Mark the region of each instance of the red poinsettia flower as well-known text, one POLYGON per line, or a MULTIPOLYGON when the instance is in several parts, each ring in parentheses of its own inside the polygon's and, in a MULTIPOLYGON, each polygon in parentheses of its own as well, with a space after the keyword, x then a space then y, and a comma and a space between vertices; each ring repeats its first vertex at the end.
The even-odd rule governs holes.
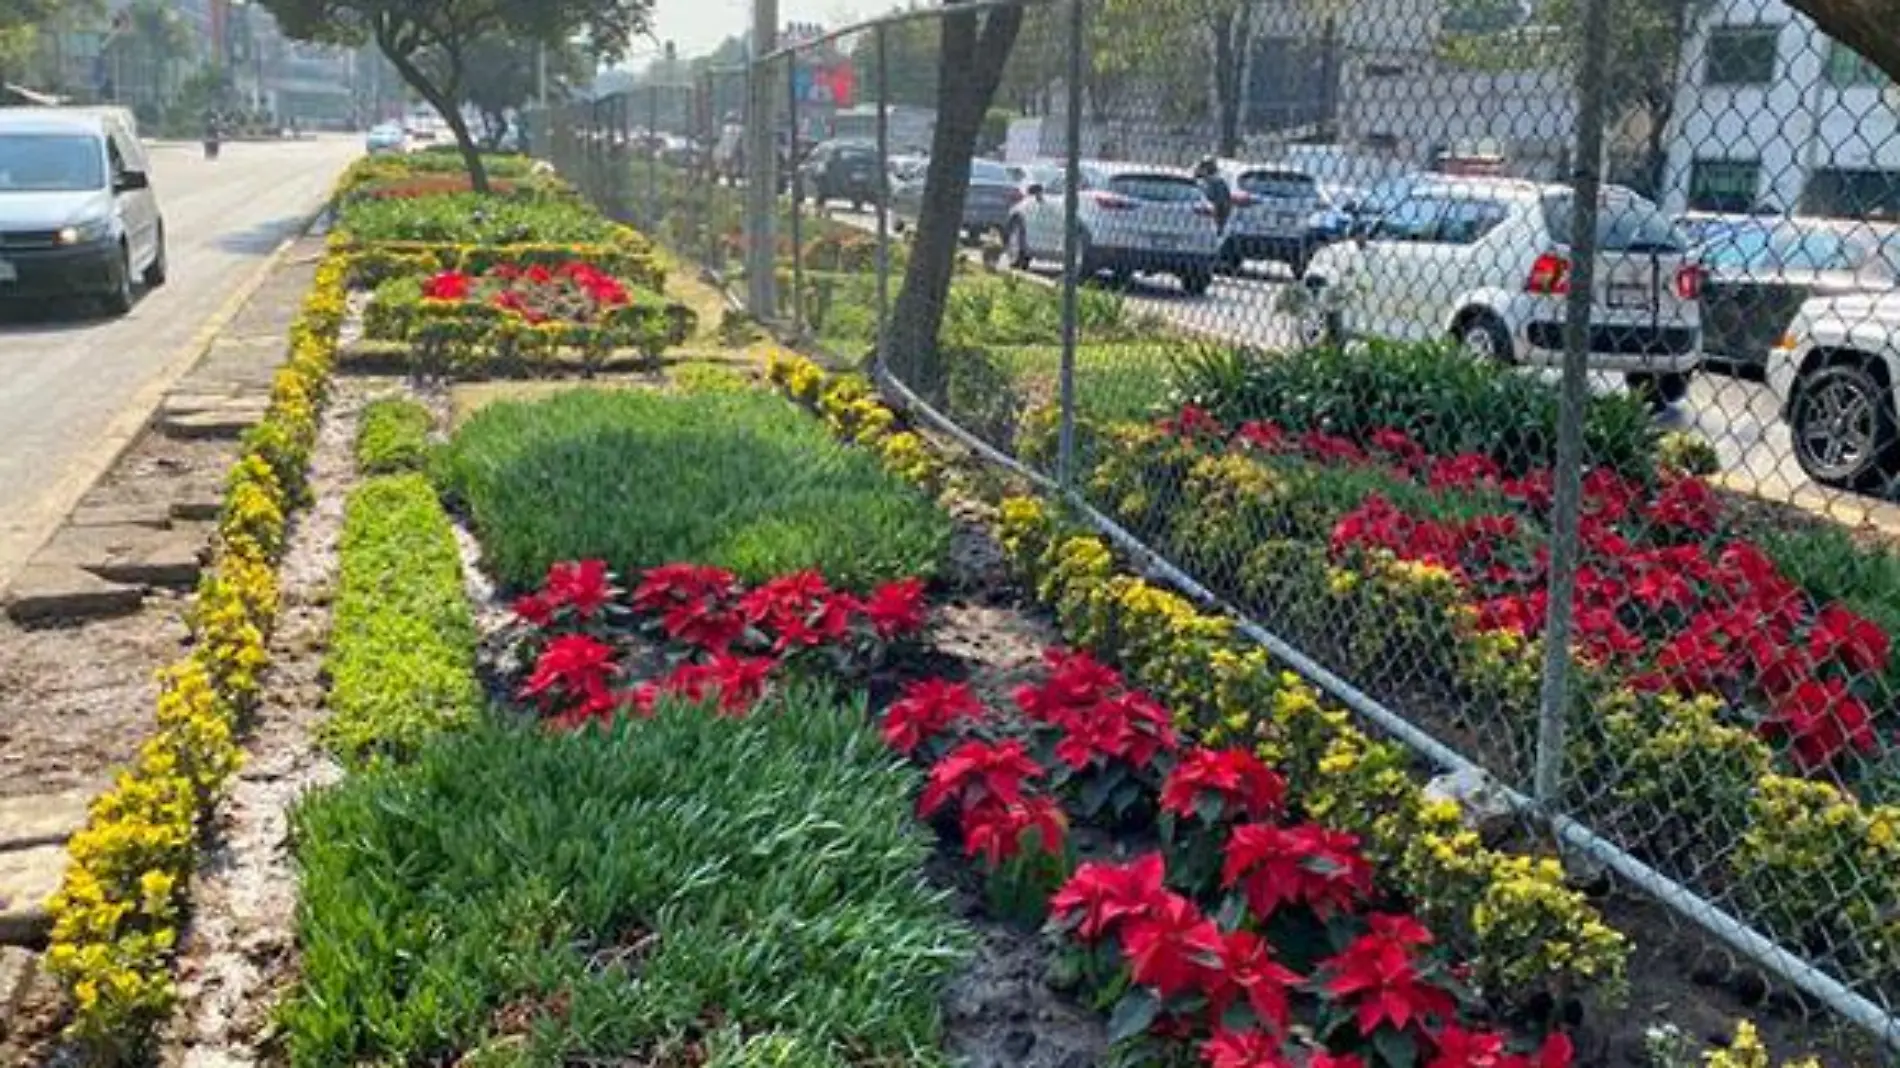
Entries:
POLYGON ((709 598, 727 596, 736 589, 736 580, 732 573, 719 568, 685 563, 675 563, 652 568, 645 572, 633 595, 632 602, 635 609, 644 613, 657 614, 679 604, 704 601, 709 598))
POLYGON ((1159 853, 1148 853, 1122 864, 1095 862, 1084 863, 1050 899, 1051 918, 1059 924, 1074 923, 1076 936, 1091 943, 1113 932, 1122 921, 1143 914, 1166 894, 1164 861, 1159 853))
POLYGON ((557 731, 574 731, 594 723, 609 724, 620 711, 634 705, 635 693, 613 693, 601 682, 591 680, 585 684, 587 688, 570 707, 549 718, 547 725, 549 729, 557 731))
POLYGON ((1276 453, 1286 451, 1291 445, 1290 438, 1286 431, 1275 423, 1264 421, 1248 421, 1242 423, 1236 431, 1234 437, 1242 446, 1268 453, 1276 453))
POLYGON ((968 685, 937 678, 930 678, 909 683, 898 699, 886 710, 882 725, 883 738, 892 748, 908 756, 928 741, 961 723, 977 722, 987 718, 988 712, 968 685))
POLYGON ((1089 707, 1070 710, 1065 716, 1064 735, 1055 746, 1055 755, 1072 768, 1081 770, 1096 762, 1120 761, 1137 768, 1147 768, 1160 751, 1173 751, 1178 745, 1170 713, 1143 693, 1126 692, 1100 701, 1089 707))
POLYGON ((1640 488, 1610 468, 1600 466, 1584 474, 1581 484, 1583 508, 1592 518, 1603 523, 1616 523, 1625 518, 1641 493, 1640 488))
POLYGON ((1372 868, 1359 851, 1357 836, 1309 824, 1287 827, 1250 823, 1233 829, 1225 849, 1221 884, 1230 888, 1238 886, 1254 914, 1267 919, 1283 904, 1305 904, 1323 917, 1349 910, 1371 891, 1372 868))
POLYGON ((887 640, 901 635, 915 633, 924 627, 926 616, 923 581, 916 578, 908 578, 880 585, 862 602, 861 610, 879 638, 887 640))
POLYGON ((1428 486, 1439 489, 1470 489, 1497 483, 1503 476, 1502 469, 1491 457, 1476 453, 1463 453, 1433 460, 1425 473, 1428 486))
POLYGON ((741 599, 740 607, 746 618, 774 635, 774 650, 781 653, 799 648, 806 648, 842 640, 848 634, 852 615, 859 607, 849 595, 833 591, 818 572, 809 570, 772 579, 749 592, 741 599))
POLYGON ((1468 1031, 1454 1023, 1449 1023, 1435 1036, 1436 1050, 1425 1068, 1501 1068, 1508 1056, 1503 1036, 1487 1031, 1468 1031))
POLYGON ((1210 1005, 1210 1016, 1216 1020, 1224 1018, 1228 1008, 1237 998, 1245 998, 1256 1019, 1273 1027, 1277 1033, 1284 1033, 1289 1023, 1288 989, 1302 981, 1300 976, 1273 960, 1270 946, 1258 935, 1251 931, 1238 930, 1224 933, 1220 967, 1206 991, 1210 1005))
POLYGON ((1050 671, 1047 681, 1038 686, 1023 686, 1013 695, 1019 707, 1030 718, 1049 724, 1064 725, 1073 711, 1092 708, 1123 686, 1120 675, 1085 652, 1071 652, 1060 649, 1049 649, 1043 654, 1050 671))
POLYGON ((606 681, 616 670, 612 647, 588 635, 574 634, 554 638, 541 653, 528 681, 521 691, 525 698, 552 694, 583 695, 605 691, 606 681))
POLYGON ((1322 463, 1355 464, 1363 462, 1366 458, 1364 451, 1351 439, 1319 430, 1310 430, 1299 437, 1298 444, 1301 451, 1311 458, 1322 463))
POLYGON ((1645 514, 1651 521, 1666 528, 1674 528, 1701 535, 1712 534, 1721 520, 1721 503, 1706 483, 1696 477, 1682 476, 1667 482, 1645 514))
POLYGON ((1284 1045, 1277 1036, 1257 1030, 1235 1031, 1217 1028, 1201 1048, 1203 1062, 1210 1068, 1297 1068, 1284 1051, 1284 1045))
POLYGON ((531 284, 540 285, 545 285, 553 280, 554 274, 548 267, 542 264, 533 264, 524 271, 522 277, 531 284))
POLYGON ((697 704, 716 699, 716 709, 720 715, 731 717, 744 716, 762 696, 771 671, 777 665, 770 658, 733 656, 721 654, 702 664, 682 664, 658 682, 644 683, 633 692, 634 706, 644 715, 651 715, 659 698, 664 695, 678 697, 697 704))
POLYGON ((1330 976, 1321 986, 1332 997, 1355 1003, 1355 1015, 1361 1034, 1370 1037, 1382 1023, 1401 1031, 1414 1022, 1422 1026, 1431 1018, 1451 1020, 1456 1005, 1450 994, 1426 981, 1418 970, 1411 946, 1375 933, 1361 936, 1337 956, 1322 962, 1321 969, 1330 976))
POLYGON ((1250 819, 1260 820, 1279 811, 1285 795, 1285 781, 1250 751, 1238 747, 1217 749, 1197 747, 1187 753, 1166 780, 1161 795, 1161 808, 1185 819, 1197 815, 1199 800, 1210 796, 1218 799, 1224 810, 1240 812, 1250 819))
POLYGON ((423 283, 423 295, 426 299, 448 301, 461 301, 469 298, 473 285, 473 278, 466 273, 451 270, 437 273, 423 283))
POLYGON ((591 619, 602 611, 615 593, 605 561, 596 558, 578 561, 557 562, 550 567, 541 595, 551 606, 570 608, 582 619, 591 619))
POLYGON ((1165 433, 1182 437, 1219 437, 1223 432, 1220 422, 1204 409, 1192 404, 1184 404, 1175 415, 1161 420, 1157 427, 1165 433))
POLYGON ((1506 498, 1517 502, 1537 513, 1547 512, 1552 506, 1554 498, 1554 476, 1547 467, 1530 471, 1521 477, 1506 479, 1500 482, 1499 490, 1506 498))
POLYGON ((1042 777, 1043 770, 1016 740, 995 743, 971 741, 958 746, 931 768, 926 785, 920 796, 918 812, 927 819, 955 798, 963 809, 984 801, 1021 802, 1025 780, 1042 777))
POLYGON ((1696 596, 1695 589, 1679 563, 1659 556, 1644 556, 1629 560, 1634 576, 1629 585, 1629 595, 1640 604, 1652 610, 1659 610, 1666 607, 1687 608, 1694 603, 1696 596))
POLYGON ((1733 670, 1750 673, 1762 692, 1774 698, 1784 697, 1812 676, 1815 667, 1804 648, 1790 644, 1764 629, 1749 629, 1744 631, 1734 654, 1738 661, 1733 670))
POLYGON ((521 619, 538 628, 546 628, 553 620, 554 610, 544 597, 538 594, 528 594, 515 598, 510 609, 521 619))
POLYGON ((1890 636, 1877 624, 1838 604, 1831 604, 1822 609, 1813 621, 1808 638, 1809 652, 1818 660, 1837 659, 1851 671, 1872 674, 1885 671, 1890 651, 1890 636))
POLYGON ((1775 702, 1769 717, 1761 725, 1762 732, 1770 737, 1785 737, 1791 745, 1797 764, 1809 771, 1827 766, 1849 749, 1864 752, 1873 748, 1876 739, 1871 723, 1871 713, 1863 701, 1848 690, 1846 682, 1838 677, 1822 680, 1810 679, 1799 684, 1785 697, 1775 702))
POLYGON ((1166 892, 1144 912, 1129 919, 1121 928, 1121 944, 1135 982, 1154 988, 1164 999, 1209 986, 1218 974, 1224 943, 1218 926, 1185 897, 1166 892))
POLYGON ((1369 444, 1372 449, 1389 457, 1404 466, 1409 466, 1423 459, 1426 450, 1403 431, 1393 428, 1381 428, 1372 432, 1368 439, 1369 444))
POLYGON ((1053 799, 1046 797, 1029 797, 1017 802, 1005 802, 993 798, 974 804, 963 813, 961 822, 966 856, 981 856, 991 871, 1021 853, 1024 834, 1032 830, 1037 833, 1040 849, 1052 856, 1062 856, 1067 825, 1066 817, 1053 799))

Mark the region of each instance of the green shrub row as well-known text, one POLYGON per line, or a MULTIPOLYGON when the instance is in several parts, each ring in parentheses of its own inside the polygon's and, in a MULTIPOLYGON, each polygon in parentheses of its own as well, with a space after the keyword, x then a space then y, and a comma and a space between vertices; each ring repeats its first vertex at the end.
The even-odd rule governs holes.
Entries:
POLYGON ((408 758, 439 731, 473 721, 482 699, 475 674, 476 632, 462 585, 461 559, 450 523, 427 479, 419 473, 376 477, 357 488, 348 499, 340 549, 340 574, 326 669, 330 678, 329 717, 321 731, 325 743, 347 763, 362 764, 380 757, 408 758))
POLYGON ((709 393, 670 395, 633 391, 574 390, 537 403, 501 403, 485 408, 461 427, 435 470, 444 489, 469 511, 491 569, 510 587, 535 585, 555 561, 600 557, 624 575, 680 559, 724 566, 750 582, 813 567, 844 586, 858 588, 905 576, 935 574, 948 544, 949 521, 933 503, 883 470, 873 456, 845 448, 782 399, 767 394, 709 393))
POLYGON ((345 202, 338 212, 337 229, 359 241, 420 241, 501 245, 528 242, 605 242, 616 226, 583 202, 561 198, 522 199, 462 192, 407 199, 356 199, 345 202))
POLYGON ((366 406, 362 413, 355 445, 358 470, 367 475, 380 475, 422 470, 426 465, 429 453, 429 436, 433 427, 433 416, 427 408, 413 400, 401 397, 380 399, 366 406))
MULTIPOLYGON (((827 1051, 850 1052, 850 1063, 938 1064, 942 981, 962 958, 965 939, 921 873, 929 844, 908 813, 916 775, 892 763, 859 702, 839 706, 812 689, 793 689, 739 721, 665 703, 653 721, 622 720, 610 732, 554 733, 492 721, 430 745, 413 764, 365 772, 303 806, 295 819, 303 890, 299 944, 303 983, 282 1012, 292 1065, 420 1064, 693 1063, 691 1035, 726 1028, 745 1035, 775 1029, 800 1066, 835 1063, 827 1051)), ((778 1063, 727 1049, 727 1064, 778 1063)))

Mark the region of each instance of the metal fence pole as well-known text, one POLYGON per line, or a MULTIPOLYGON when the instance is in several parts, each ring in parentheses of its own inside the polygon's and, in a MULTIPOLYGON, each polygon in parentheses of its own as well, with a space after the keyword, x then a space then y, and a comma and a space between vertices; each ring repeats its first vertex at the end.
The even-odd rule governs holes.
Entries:
POLYGON ((792 265, 791 326, 794 336, 802 334, 804 281, 801 223, 802 178, 798 157, 799 126, 797 80, 797 55, 787 52, 788 125, 786 161, 790 199, 790 238, 792 265))
POLYGON ((660 217, 660 198, 659 175, 661 148, 659 136, 659 85, 648 86, 649 99, 647 137, 648 165, 648 207, 647 224, 650 229, 657 229, 660 217))
POLYGON ((878 90, 877 95, 876 137, 879 172, 879 193, 876 208, 877 240, 877 326, 876 365, 881 372, 887 365, 890 282, 890 230, 889 209, 891 197, 887 92, 888 80, 888 53, 886 29, 881 23, 875 30, 875 59, 878 90))
POLYGON ((1081 281, 1079 206, 1081 120, 1084 70, 1084 0, 1071 0, 1069 13, 1065 126, 1065 174, 1063 213, 1064 235, 1064 266, 1061 300, 1061 350, 1059 372, 1059 435, 1056 479, 1065 492, 1072 489, 1075 411, 1075 356, 1077 341, 1077 291, 1081 281))
POLYGON ((1534 797, 1547 813, 1557 810, 1563 779, 1574 595, 1578 565, 1584 410, 1589 401, 1587 370, 1590 347, 1589 331, 1595 281, 1604 130, 1609 0, 1588 0, 1584 29, 1583 55, 1578 78, 1579 113, 1576 149, 1573 160, 1570 288, 1567 301, 1557 442, 1547 607, 1534 784, 1534 797))
POLYGON ((616 217, 625 220, 632 219, 630 198, 628 194, 628 185, 631 175, 633 144, 631 133, 631 100, 624 94, 616 97, 616 145, 612 170, 612 200, 616 217))
POLYGON ((772 66, 762 59, 774 47, 777 4, 774 0, 754 0, 753 59, 747 70, 751 99, 746 115, 746 208, 745 233, 747 260, 748 295, 751 314, 761 319, 774 318, 776 311, 776 165, 772 120, 772 66))

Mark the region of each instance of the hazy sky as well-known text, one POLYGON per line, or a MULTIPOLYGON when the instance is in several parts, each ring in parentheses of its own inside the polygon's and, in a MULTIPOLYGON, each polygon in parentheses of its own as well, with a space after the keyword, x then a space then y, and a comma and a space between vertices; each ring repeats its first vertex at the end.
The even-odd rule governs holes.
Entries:
MULTIPOLYGON (((654 31, 659 38, 675 41, 680 57, 685 58, 711 52, 727 35, 748 33, 751 21, 752 0, 656 0, 654 11, 654 31)), ((829 28, 852 22, 857 11, 871 12, 892 6, 888 1, 856 4, 834 0, 779 0, 779 25, 789 22, 816 22, 829 28)))

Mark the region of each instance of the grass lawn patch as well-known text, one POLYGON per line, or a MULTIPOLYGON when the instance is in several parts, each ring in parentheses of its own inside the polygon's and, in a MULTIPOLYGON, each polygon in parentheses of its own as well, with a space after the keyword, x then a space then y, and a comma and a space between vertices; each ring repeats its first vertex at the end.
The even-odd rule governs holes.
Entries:
POLYGON ((941 985, 962 959, 965 938, 921 873, 929 841, 909 816, 917 774, 898 765, 871 728, 861 703, 834 704, 814 690, 793 689, 737 720, 665 701, 653 720, 622 719, 610 732, 551 733, 490 722, 431 746, 414 764, 369 772, 304 805, 295 820, 303 889, 299 936, 303 984, 282 1013, 293 1065, 432 1063, 567 1063, 589 1056, 655 1064, 695 1063, 691 1035, 702 1030, 776 1031, 796 1049, 851 1051, 850 1063, 938 1063, 941 985))
POLYGON ((949 521, 932 502, 885 471, 872 454, 842 446, 786 402, 765 392, 662 394, 656 392, 573 390, 538 403, 503 402, 486 406, 459 429, 436 469, 443 486, 466 506, 482 542, 486 560, 503 582, 518 589, 533 586, 556 561, 599 558, 624 575, 678 560, 718 565, 751 582, 814 567, 841 586, 858 590, 881 581, 935 572, 948 545, 949 521))
MULTIPOLYGON (((1099 342, 1077 345, 1075 378, 1079 413, 1089 418, 1115 420, 1145 420, 1168 399, 1172 385, 1171 354, 1180 350, 1179 343, 1155 342, 1099 342)), ((1053 403, 1059 400, 1060 344, 996 347, 990 351, 1000 370, 1014 383, 1017 391, 1027 404, 1053 403)))
POLYGON ((427 408, 409 398, 386 398, 367 405, 363 412, 354 448, 359 469, 369 475, 387 474, 418 470, 425 466, 429 450, 429 437, 434 419, 427 408))
POLYGON ((340 546, 340 574, 327 671, 331 679, 330 716, 323 729, 324 741, 343 759, 358 764, 379 756, 406 758, 438 731, 468 723, 479 707, 480 694, 475 675, 476 632, 463 589, 460 556, 450 525, 430 483, 420 473, 374 478, 350 494, 340 546))

